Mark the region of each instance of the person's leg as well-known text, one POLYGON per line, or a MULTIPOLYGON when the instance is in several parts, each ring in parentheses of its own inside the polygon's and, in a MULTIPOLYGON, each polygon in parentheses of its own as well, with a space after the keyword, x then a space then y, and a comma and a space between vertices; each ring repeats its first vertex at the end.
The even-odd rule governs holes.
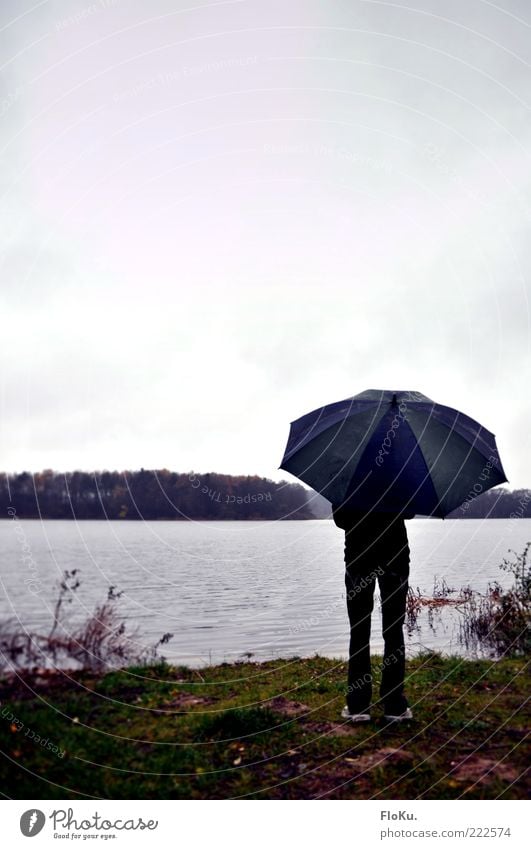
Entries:
POLYGON ((384 565, 382 574, 378 576, 381 597, 382 625, 384 644, 384 655, 380 692, 385 714, 400 715, 406 711, 408 703, 404 693, 405 659, 405 649, 403 632, 408 588, 409 564, 409 549, 407 545, 384 565))
POLYGON ((348 553, 346 549, 346 569, 345 578, 347 605, 350 627, 347 699, 347 705, 351 714, 367 713, 372 698, 372 682, 370 658, 370 635, 375 579, 375 573, 359 562, 349 562, 348 553))

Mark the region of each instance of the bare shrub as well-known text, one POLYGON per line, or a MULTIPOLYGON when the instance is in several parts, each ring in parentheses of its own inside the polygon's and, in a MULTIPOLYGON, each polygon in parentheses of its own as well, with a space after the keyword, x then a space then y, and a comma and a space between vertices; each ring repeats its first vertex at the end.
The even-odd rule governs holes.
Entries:
POLYGON ((513 585, 505 591, 498 581, 489 582, 485 592, 474 591, 469 585, 462 586, 459 591, 448 586, 446 581, 435 578, 433 591, 430 596, 423 594, 418 586, 414 591, 410 586, 406 606, 406 623, 409 635, 420 630, 419 617, 423 611, 427 610, 429 627, 434 631, 441 620, 441 611, 451 605, 461 616, 459 627, 459 642, 469 651, 483 651, 494 657, 501 657, 508 654, 522 655, 531 652, 530 620, 531 616, 531 565, 529 559, 531 541, 520 555, 511 550, 515 560, 504 558, 499 568, 513 575, 513 585))
POLYGON ((472 594, 468 601, 466 612, 460 627, 460 639, 467 649, 483 647, 492 655, 499 657, 509 654, 522 655, 529 653, 531 649, 531 564, 529 558, 531 543, 529 541, 521 554, 511 551, 516 557, 512 560, 505 558, 500 565, 500 569, 513 575, 513 584, 508 590, 504 590, 499 582, 490 582, 486 594, 472 594))
POLYGON ((0 667, 8 666, 17 668, 46 667, 52 666, 58 668, 74 663, 78 668, 96 671, 136 664, 155 664, 165 660, 159 654, 159 648, 170 641, 173 635, 165 633, 154 646, 139 651, 137 630, 128 633, 126 623, 119 613, 116 604, 123 592, 115 592, 115 586, 109 587, 106 600, 95 608, 93 612, 81 626, 73 626, 64 616, 65 606, 71 603, 80 585, 78 570, 65 570, 59 585, 59 592, 54 608, 53 621, 50 631, 45 635, 27 632, 21 628, 20 623, 13 619, 0 624, 0 667))
POLYGON ((439 579, 438 575, 434 577, 433 591, 430 596, 424 595, 418 586, 415 591, 409 587, 406 603, 406 626, 409 634, 421 630, 418 621, 421 611, 426 610, 430 628, 434 631, 441 620, 441 610, 449 606, 457 608, 465 603, 471 591, 469 587, 463 587, 457 596, 456 590, 448 585, 445 578, 439 579))

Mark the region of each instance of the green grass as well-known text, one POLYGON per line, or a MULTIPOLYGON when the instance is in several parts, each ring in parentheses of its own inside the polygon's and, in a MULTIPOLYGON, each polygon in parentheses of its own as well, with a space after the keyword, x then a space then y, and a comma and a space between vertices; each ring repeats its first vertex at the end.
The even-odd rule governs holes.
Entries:
MULTIPOLYGON (((3 792, 11 798, 318 798, 408 799, 425 798, 527 798, 530 789, 526 771, 530 753, 526 745, 526 660, 473 661, 427 653, 408 662, 406 691, 415 716, 411 724, 394 727, 383 723, 381 707, 375 703, 372 723, 356 727, 338 718, 344 702, 346 663, 321 657, 281 659, 260 664, 247 662, 196 670, 163 665, 112 672, 97 679, 89 674, 25 676, 4 681, 0 689, 0 746, 3 753, 0 770, 3 792), (37 733, 60 751, 49 751, 30 738, 37 733)), ((376 694, 378 690, 380 658, 373 658, 376 694)))

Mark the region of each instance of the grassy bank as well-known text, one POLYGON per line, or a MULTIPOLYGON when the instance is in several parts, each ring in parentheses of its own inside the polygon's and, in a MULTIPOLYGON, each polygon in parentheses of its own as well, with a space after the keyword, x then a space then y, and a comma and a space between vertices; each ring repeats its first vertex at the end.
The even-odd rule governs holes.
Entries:
POLYGON ((384 724, 380 707, 374 707, 372 723, 357 727, 338 718, 344 702, 345 663, 320 657, 283 659, 260 664, 247 662, 195 670, 164 665, 133 668, 100 676, 79 673, 72 677, 44 673, 5 678, 0 689, 0 743, 3 754, 0 769, 3 792, 11 798, 337 798, 413 799, 420 798, 526 798, 529 794, 529 750, 526 746, 526 661, 522 659, 472 662, 426 654, 408 662, 407 692, 415 717, 411 724, 395 727, 384 724))

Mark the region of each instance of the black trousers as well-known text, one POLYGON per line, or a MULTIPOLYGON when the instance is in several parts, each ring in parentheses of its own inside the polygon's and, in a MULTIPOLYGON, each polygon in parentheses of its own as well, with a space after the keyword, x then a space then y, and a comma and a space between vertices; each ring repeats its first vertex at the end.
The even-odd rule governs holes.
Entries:
POLYGON ((380 591, 384 650, 380 695, 386 713, 402 713, 408 706, 404 693, 405 653, 403 630, 408 589, 409 565, 409 548, 407 543, 392 546, 361 546, 350 541, 347 533, 345 548, 345 575, 347 607, 350 624, 350 639, 348 673, 347 704, 351 713, 362 713, 368 710, 372 697, 372 681, 370 651, 371 614, 373 610, 375 584, 377 579, 380 591))

